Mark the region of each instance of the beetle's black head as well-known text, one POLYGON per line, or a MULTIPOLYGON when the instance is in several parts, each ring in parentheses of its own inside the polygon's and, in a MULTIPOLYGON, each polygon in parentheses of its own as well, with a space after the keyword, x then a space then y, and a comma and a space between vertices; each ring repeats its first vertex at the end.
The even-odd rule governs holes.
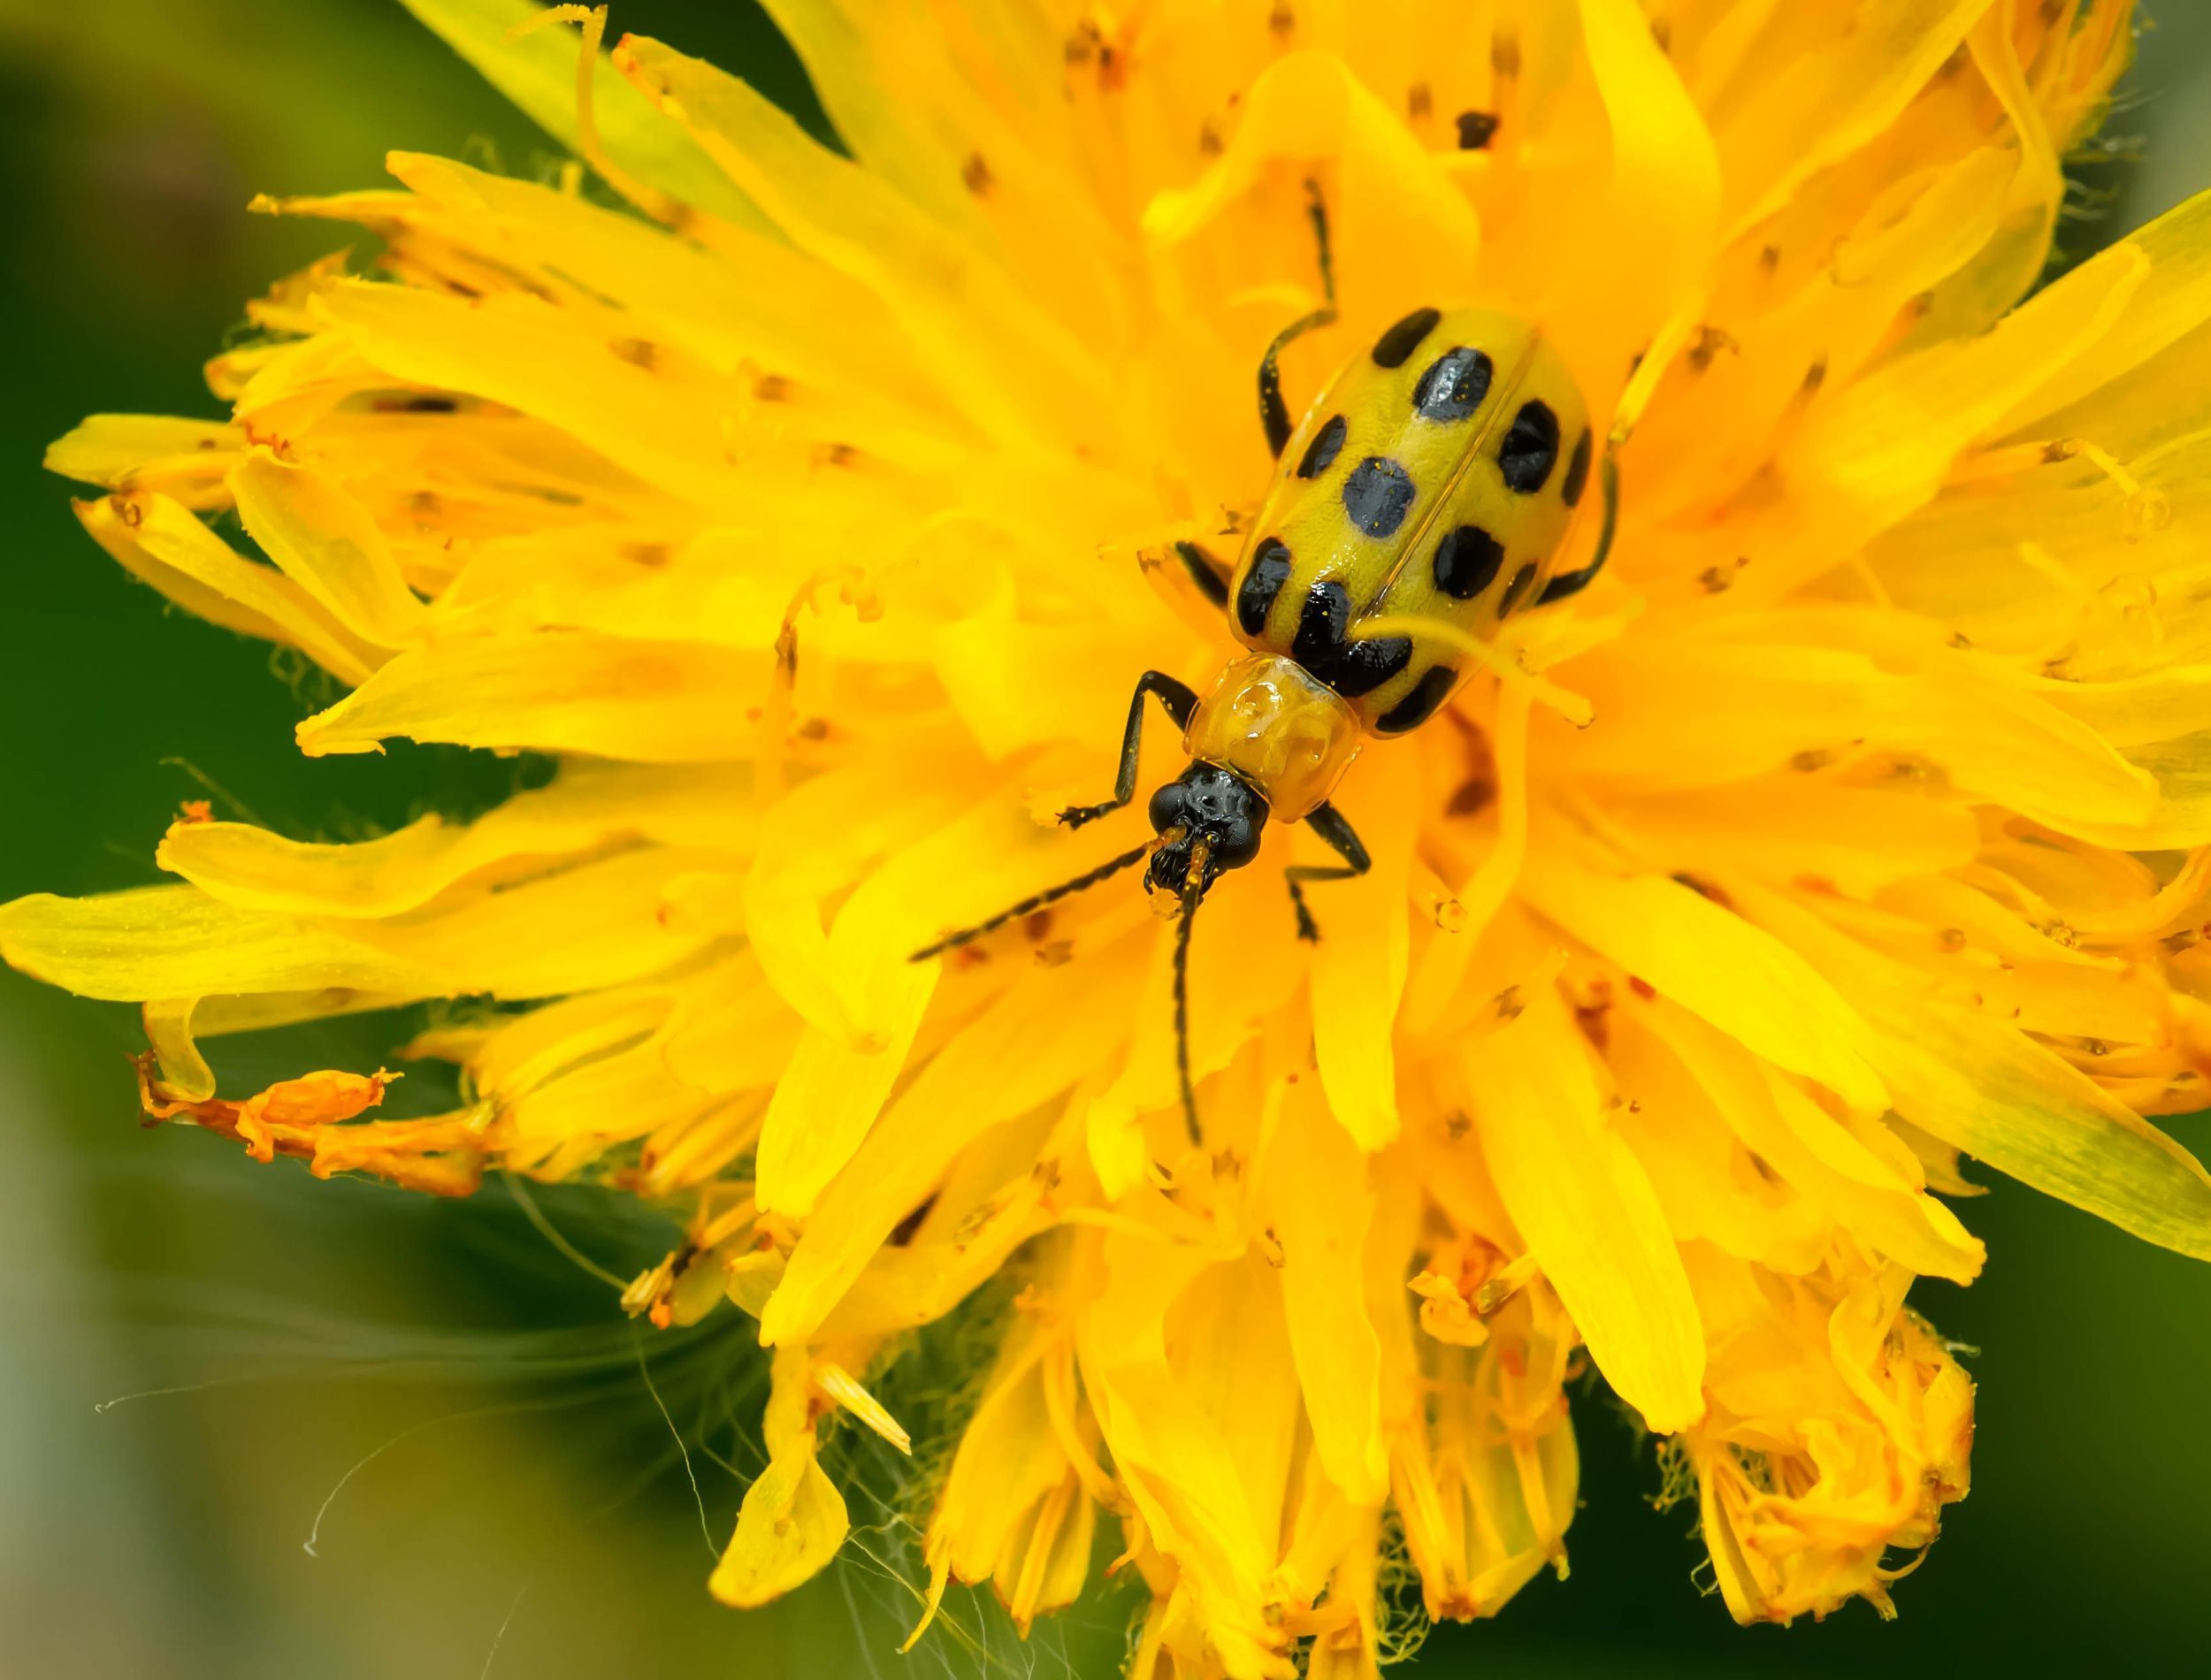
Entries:
POLYGON ((1188 882, 1192 859, 1202 849, 1204 860, 1197 890, 1200 895, 1225 871, 1243 867, 1256 858, 1269 811, 1267 800, 1243 777, 1221 766, 1198 760, 1153 794, 1149 804, 1150 820, 1160 838, 1151 857, 1146 881, 1151 887, 1180 897, 1188 882))

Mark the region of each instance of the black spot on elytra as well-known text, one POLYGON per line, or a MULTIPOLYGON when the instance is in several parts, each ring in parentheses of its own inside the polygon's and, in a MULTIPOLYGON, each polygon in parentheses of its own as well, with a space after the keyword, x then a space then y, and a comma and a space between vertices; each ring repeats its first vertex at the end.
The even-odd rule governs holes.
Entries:
POLYGON ((1570 457, 1562 488, 1562 497, 1565 506, 1571 508, 1577 506, 1585 491, 1592 460, 1593 442, 1591 433, 1586 428, 1577 440, 1570 457))
POLYGON ((1501 568, 1505 554, 1502 545, 1479 525, 1458 525, 1441 539, 1434 555, 1434 577, 1437 589, 1457 600, 1473 599, 1492 583, 1501 568))
POLYGON ((1350 640, 1351 603, 1345 584, 1333 578, 1316 582, 1306 598, 1290 651, 1291 657, 1319 680, 1346 698, 1356 698, 1375 689, 1403 670, 1412 654, 1411 639, 1401 636, 1350 640))
POLYGON ((1331 687, 1346 698, 1357 698, 1373 691, 1402 671, 1409 662, 1413 648, 1410 638, 1402 635, 1348 641, 1335 666, 1327 673, 1316 673, 1331 687))
POLYGON ((1350 624, 1350 600, 1344 584, 1335 579, 1324 579, 1315 583, 1305 599, 1290 650, 1292 658, 1317 676, 1337 661, 1343 648, 1350 624))
POLYGON ((1375 722, 1378 733, 1391 734, 1406 732, 1427 722, 1451 694, 1458 676, 1455 668, 1438 665, 1426 671, 1405 698, 1375 722))
POLYGON ((1498 460, 1506 485, 1517 493, 1532 494, 1542 489, 1556 462, 1559 440, 1559 426, 1554 412, 1541 401, 1531 401, 1521 406, 1500 447, 1498 460))
POLYGON ((1460 149, 1482 150, 1488 147, 1499 126, 1499 117, 1495 113, 1474 111, 1461 112, 1456 118, 1460 149))
POLYGON ((1189 541, 1177 541, 1173 545, 1195 585, 1211 604, 1217 607, 1225 607, 1228 596, 1227 578, 1217 560, 1203 546, 1189 541))
POLYGON ((1331 465, 1342 449, 1347 432, 1347 421, 1340 413, 1328 419, 1313 437, 1297 470, 1297 477, 1305 479, 1315 478, 1331 465))
POLYGON ((1536 567, 1532 562, 1522 565, 1511 579, 1499 599, 1498 609, 1500 616, 1510 613, 1520 605, 1534 584, 1536 573, 1536 567))
POLYGON ((1425 308, 1409 314, 1386 331, 1376 342, 1372 352, 1372 359, 1377 366, 1391 369, 1401 366, 1419 345, 1434 329, 1442 318, 1440 309, 1425 308))
POLYGON ((1258 546, 1237 595, 1236 614, 1239 624, 1246 634, 1256 637, 1263 632, 1268 614, 1292 570, 1292 557, 1289 547, 1279 539, 1270 538, 1258 546))
POLYGON ((1491 359, 1480 349, 1456 347, 1443 354, 1423 372, 1412 395, 1416 414, 1432 422, 1447 424, 1465 419, 1480 407, 1488 393, 1493 373, 1491 359))
POLYGON ((1404 468, 1386 457, 1370 456, 1360 462, 1347 477, 1342 493, 1343 504, 1354 525, 1369 538, 1386 538, 1398 531, 1417 494, 1412 480, 1404 468))

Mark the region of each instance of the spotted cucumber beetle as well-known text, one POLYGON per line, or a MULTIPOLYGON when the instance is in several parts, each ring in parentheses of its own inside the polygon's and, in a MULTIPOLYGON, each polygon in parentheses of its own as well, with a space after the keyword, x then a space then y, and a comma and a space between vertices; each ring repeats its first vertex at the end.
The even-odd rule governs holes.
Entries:
POLYGON ((1194 541, 1174 545, 1195 586, 1225 615, 1242 647, 1205 695, 1157 669, 1141 676, 1129 703, 1113 798, 1060 813, 1062 825, 1079 828, 1134 800, 1147 696, 1156 698, 1182 733, 1189 767, 1148 802, 1156 838, 914 954, 930 958, 1114 875, 1148 856, 1147 886, 1180 901, 1173 984, 1182 1102, 1193 1140, 1198 1134, 1187 1037, 1187 955, 1197 905, 1218 877, 1256 859, 1266 823, 1304 821, 1343 860, 1285 869, 1301 938, 1318 939, 1302 883, 1365 874, 1371 864, 1365 845, 1328 798, 1369 736, 1387 739, 1418 729, 1448 701, 1463 678, 1465 648, 1514 613, 1557 601, 1585 587, 1605 563, 1617 520, 1617 476, 1609 450, 1603 460, 1603 524, 1590 561, 1573 571, 1554 571, 1588 483, 1595 445, 1586 402, 1559 353, 1526 318, 1492 309, 1425 307, 1404 316, 1335 374, 1294 430, 1281 389, 1279 355, 1299 336, 1335 320, 1325 215, 1315 195, 1312 212, 1329 303, 1286 327, 1266 348, 1257 377, 1261 421, 1278 466, 1233 569, 1194 541))

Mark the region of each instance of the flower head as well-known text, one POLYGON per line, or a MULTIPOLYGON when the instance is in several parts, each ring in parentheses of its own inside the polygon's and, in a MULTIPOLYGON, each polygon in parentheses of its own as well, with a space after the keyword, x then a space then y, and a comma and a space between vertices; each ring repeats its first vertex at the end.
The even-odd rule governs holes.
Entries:
POLYGON ((847 1523, 816 1448, 830 1426, 911 1443, 869 1386, 903 1337, 1007 1272, 1021 1289, 927 1518, 928 1588, 990 1579, 1022 1626, 1081 1592, 1101 1524, 1151 1591, 1136 1673, 1361 1676, 1389 1653, 1404 1569, 1431 1617, 1489 1615, 1565 1549, 1578 1483, 1570 1379, 1592 1363, 1693 1480, 1720 1592, 1746 1622, 1875 1602, 1965 1489, 1972 1386, 1904 1296, 1915 1276, 1971 1280, 1984 1250, 1951 1209, 1964 1153, 2170 1249, 2211 1257, 2211 1177, 2144 1116, 2201 1108, 2211 1060, 2211 816, 2202 392, 2211 371, 2211 198, 2188 205, 2038 291, 2066 193, 2059 160, 2096 122, 2129 44, 2126 3, 1397 4, 1350 24, 1304 7, 774 4, 847 149, 827 149, 737 79, 651 40, 563 40, 519 0, 421 8, 587 164, 540 185, 400 153, 392 188, 262 207, 367 226, 385 245, 372 269, 323 262, 251 306, 261 335, 210 366, 226 422, 99 416, 53 447, 94 538, 134 574, 215 622, 298 649, 351 691, 298 728, 306 754, 372 752, 388 737, 558 755, 558 778, 479 818, 324 845, 194 813, 160 847, 178 885, 0 910, 7 958, 80 993, 145 1004, 149 1110, 338 1169, 464 1193, 484 1168, 593 1182, 669 1210, 684 1236, 627 1299, 657 1325, 743 1311, 774 1352, 767 1450, 712 1589, 753 1604, 821 1569, 847 1523), (1174 546, 1241 542, 1271 471, 1251 393, 1265 347, 1334 289, 1336 316, 1283 354, 1294 402, 1411 309, 1478 303, 1539 329, 1614 442, 1623 492, 1611 564, 1586 592, 1469 643, 1480 673, 1423 729, 1368 747, 1337 796, 1373 867, 1307 894, 1322 937, 1301 945, 1275 868, 1319 857, 1285 824, 1177 930, 1149 916, 1130 877, 1050 901, 937 958, 912 953, 1144 847, 1140 805, 1068 832, 1050 813, 1102 796, 1137 675, 1205 680, 1231 645, 1174 546), (317 1016, 451 997, 500 1003, 404 1047, 462 1065, 466 1104, 427 1119, 363 1120, 385 1079, 331 1073, 223 1097, 199 1040, 317 1016), (1187 1134, 1177 1076, 1175 934, 1189 933, 1188 1049, 1202 1133, 1187 1134))

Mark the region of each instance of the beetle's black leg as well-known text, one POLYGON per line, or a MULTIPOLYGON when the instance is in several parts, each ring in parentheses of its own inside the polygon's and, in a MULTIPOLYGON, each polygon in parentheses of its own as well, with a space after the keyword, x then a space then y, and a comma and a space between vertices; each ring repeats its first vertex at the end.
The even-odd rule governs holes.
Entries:
POLYGON ((1337 317, 1333 305, 1312 312, 1289 325, 1275 336, 1264 354, 1257 378, 1262 422, 1271 454, 1279 458, 1295 430, 1281 387, 1278 357, 1283 348, 1307 332, 1332 324, 1337 317))
POLYGON ((1331 804, 1324 803, 1306 817, 1307 825, 1345 860, 1343 866, 1292 865, 1284 870, 1297 919, 1298 937, 1308 942, 1317 942, 1320 934, 1305 905, 1300 882, 1353 878, 1368 873, 1372 860, 1354 829, 1331 804))
POLYGON ((1333 256, 1329 220, 1324 198, 1316 181, 1307 180, 1308 210, 1317 245, 1325 305, 1286 326, 1270 343, 1259 365, 1258 386, 1262 422, 1271 454, 1279 459, 1294 429, 1281 390, 1278 360, 1281 351, 1304 333, 1331 324, 1336 319, 1333 256))
POLYGON ((1609 448, 1600 467, 1603 503, 1603 521, 1595 555, 1587 564, 1575 571, 1549 579, 1534 604, 1544 606, 1578 592, 1595 577, 1608 560, 1617 529, 1618 505, 1618 475, 1615 459, 1609 448))
POLYGON ((1332 309, 1336 302, 1330 220, 1325 198, 1317 180, 1309 178, 1305 183, 1308 200, 1308 214, 1313 231, 1325 302, 1332 309))
POLYGON ((1194 541, 1175 541, 1172 546, 1195 585, 1208 602, 1217 608, 1227 609, 1230 570, 1208 549, 1194 541))
POLYGON ((1128 709, 1113 798, 1093 805, 1070 807, 1059 813, 1060 823, 1075 829, 1127 806, 1135 796, 1146 695, 1156 695, 1177 727, 1186 727, 1197 702, 1194 691, 1175 678, 1155 670, 1144 673, 1136 684, 1128 709))

